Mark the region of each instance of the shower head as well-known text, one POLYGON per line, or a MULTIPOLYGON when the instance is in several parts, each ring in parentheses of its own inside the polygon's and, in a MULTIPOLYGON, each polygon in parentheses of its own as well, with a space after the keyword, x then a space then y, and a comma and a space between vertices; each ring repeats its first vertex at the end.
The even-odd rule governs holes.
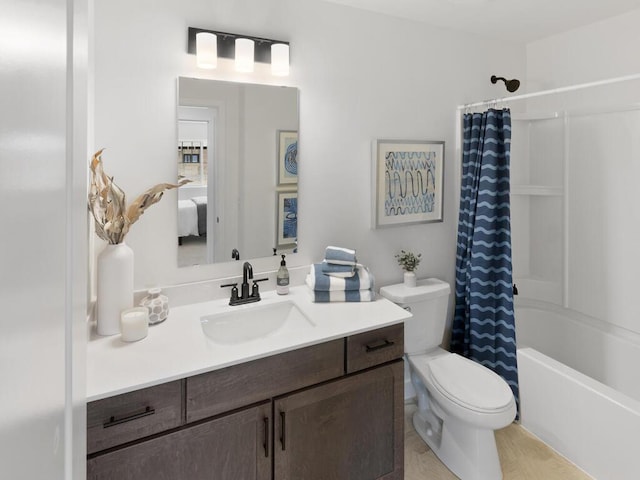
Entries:
POLYGON ((492 74, 491 81, 492 84, 496 84, 498 80, 502 80, 505 84, 506 88, 508 92, 514 92, 518 89, 520 85, 520 81, 516 79, 508 80, 507 80, 503 77, 498 77, 492 74))

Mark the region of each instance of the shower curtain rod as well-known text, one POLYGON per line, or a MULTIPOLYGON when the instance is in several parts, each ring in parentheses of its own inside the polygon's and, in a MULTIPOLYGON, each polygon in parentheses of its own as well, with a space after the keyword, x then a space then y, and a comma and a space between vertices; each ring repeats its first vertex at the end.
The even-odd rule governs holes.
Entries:
POLYGON ((476 107, 485 106, 496 103, 520 100, 553 94, 568 92, 587 88, 605 85, 627 81, 640 79, 640 74, 634 74, 608 79, 563 87, 525 94, 517 95, 509 97, 505 97, 473 103, 461 105, 457 106, 458 111, 476 107))

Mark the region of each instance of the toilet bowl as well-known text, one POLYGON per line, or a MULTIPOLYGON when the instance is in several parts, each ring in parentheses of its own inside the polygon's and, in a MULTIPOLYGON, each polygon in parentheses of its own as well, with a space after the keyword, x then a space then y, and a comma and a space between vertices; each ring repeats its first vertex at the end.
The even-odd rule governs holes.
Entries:
POLYGON ((413 317, 405 321, 405 356, 412 386, 417 398, 418 408, 413 417, 413 423, 417 432, 443 463, 461 480, 501 480, 502 474, 495 439, 494 431, 510 424, 516 416, 516 403, 510 388, 504 379, 484 366, 440 348, 444 332, 450 288, 448 284, 437 279, 420 280, 416 287, 408 287, 403 284, 381 287, 380 294, 413 313, 413 317))

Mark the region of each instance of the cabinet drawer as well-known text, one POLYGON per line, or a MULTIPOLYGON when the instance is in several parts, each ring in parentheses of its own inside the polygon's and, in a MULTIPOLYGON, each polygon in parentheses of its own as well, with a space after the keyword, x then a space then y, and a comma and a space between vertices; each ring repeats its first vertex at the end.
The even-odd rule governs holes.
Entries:
POLYGON ((176 381, 92 402, 87 405, 87 450, 89 454, 175 427, 180 426, 182 422, 182 381, 176 381))
POLYGON ((279 395, 341 376, 344 372, 344 343, 341 339, 276 355, 188 378, 186 402, 187 422, 195 421, 261 401, 279 395))
POLYGON ((404 324, 400 324, 394 325, 347 337, 347 373, 350 373, 361 370, 394 360, 402 357, 404 352, 404 324))

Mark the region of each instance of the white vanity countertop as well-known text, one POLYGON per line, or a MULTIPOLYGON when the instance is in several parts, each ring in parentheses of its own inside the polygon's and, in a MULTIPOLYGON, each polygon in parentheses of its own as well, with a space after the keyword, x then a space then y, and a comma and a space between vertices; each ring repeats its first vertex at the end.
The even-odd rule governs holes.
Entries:
POLYGON ((289 295, 279 297, 274 290, 262 293, 262 300, 257 303, 232 307, 228 307, 228 299, 216 300, 171 308, 168 319, 159 325, 150 327, 148 336, 141 341, 129 343, 121 341, 120 335, 101 337, 93 333, 88 343, 87 358, 87 401, 92 401, 171 381, 343 337, 403 322, 412 315, 393 303, 379 296, 374 302, 351 303, 312 303, 308 287, 304 286, 291 287, 289 295), (202 316, 235 309, 250 308, 254 305, 263 305, 289 300, 294 303, 316 323, 315 327, 287 335, 276 335, 233 345, 223 345, 215 343, 204 334, 200 320, 202 316))

